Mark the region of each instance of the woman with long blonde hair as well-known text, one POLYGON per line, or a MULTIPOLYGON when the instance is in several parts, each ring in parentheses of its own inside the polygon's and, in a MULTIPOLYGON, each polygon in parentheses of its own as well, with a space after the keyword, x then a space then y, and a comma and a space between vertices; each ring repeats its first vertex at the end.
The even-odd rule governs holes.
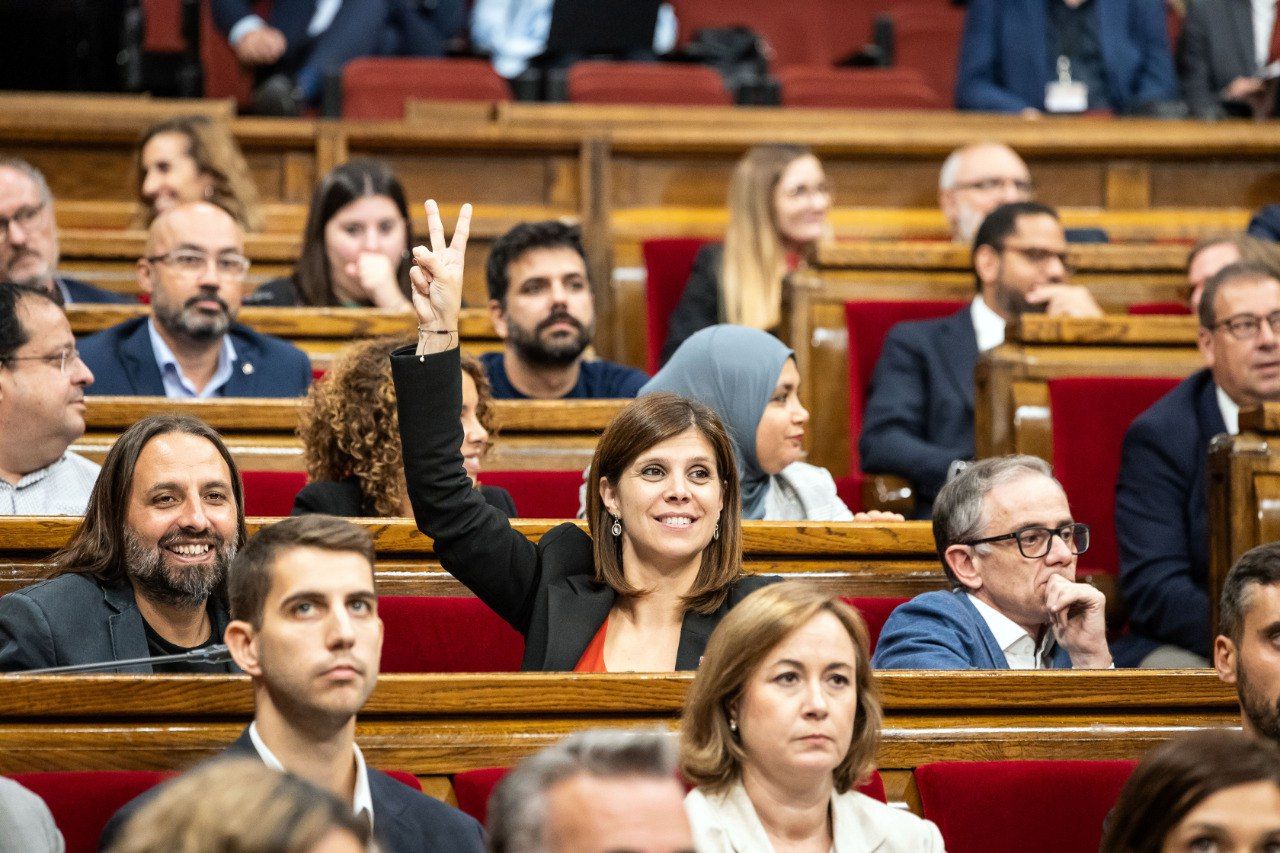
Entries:
POLYGON ((208 201, 224 209, 247 231, 261 231, 263 226, 256 187, 241 150, 225 124, 206 116, 191 115, 176 117, 152 126, 144 133, 138 151, 136 166, 141 226, 148 227, 158 214, 176 205, 197 201, 208 201))

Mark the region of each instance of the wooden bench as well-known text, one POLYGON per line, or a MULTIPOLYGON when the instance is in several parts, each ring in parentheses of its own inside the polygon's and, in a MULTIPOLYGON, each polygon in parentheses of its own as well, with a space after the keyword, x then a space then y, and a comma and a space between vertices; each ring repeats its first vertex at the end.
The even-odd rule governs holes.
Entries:
MULTIPOLYGON (((750 521, 744 523, 744 564, 748 572, 802 577, 842 595, 878 597, 905 597, 947 586, 935 553, 930 526, 925 522, 861 523, 768 522, 750 521)), ((431 540, 406 519, 360 519, 355 522, 369 529, 375 541, 380 592, 389 595, 471 595, 467 590, 440 568, 431 540)), ((50 555, 66 543, 81 521, 77 518, 35 517, 0 517, 0 593, 19 588, 47 575, 50 555)), ((553 520, 512 520, 513 527, 535 540, 560 522, 553 520)), ((262 518, 249 520, 250 531, 276 520, 262 518)))
POLYGON ((975 379, 975 441, 978 458, 1011 453, 1028 453, 1052 461, 1051 418, 1046 380, 1057 377, 1102 375, 1178 377, 1189 375, 1205 366, 1196 346, 1198 321, 1192 316, 1143 316, 1109 315, 1098 320, 1054 318, 1028 314, 1009 327, 1005 343, 982 356, 978 364, 975 379))
MULTIPOLYGON (((890 800, 908 800, 911 769, 933 761, 1031 759, 1136 759, 1155 744, 1195 728, 1239 725, 1235 691, 1209 671, 1009 672, 889 672, 877 674, 885 711, 878 761, 890 800)), ((384 675, 358 718, 357 737, 371 766, 410 771, 421 778, 427 791, 448 800, 451 774, 480 767, 507 766, 574 731, 594 727, 675 727, 692 676, 688 673, 637 675, 515 674, 487 675, 384 675)), ((0 676, 0 772, 101 769, 177 769, 187 767, 231 744, 252 717, 253 700, 246 676, 0 676)))
MULTIPOLYGON (((298 398, 223 398, 204 400, 174 400, 156 397, 91 397, 86 398, 86 432, 71 449, 100 462, 121 432, 141 418, 154 413, 179 413, 201 418, 220 432, 240 467, 247 470, 303 470, 302 444, 296 433, 302 400, 298 398)), ((625 404, 626 400, 494 400, 493 407, 499 429, 485 464, 493 470, 584 470, 589 464, 599 435, 625 404)))

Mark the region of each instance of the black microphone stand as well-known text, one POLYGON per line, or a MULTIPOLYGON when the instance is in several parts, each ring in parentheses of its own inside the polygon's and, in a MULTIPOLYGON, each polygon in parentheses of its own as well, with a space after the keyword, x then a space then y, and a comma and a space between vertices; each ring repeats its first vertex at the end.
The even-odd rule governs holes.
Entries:
POLYGON ((212 664, 223 663, 232 659, 226 644, 214 644, 209 646, 178 654, 120 660, 107 661, 30 670, 7 674, 18 675, 71 674, 98 672, 132 666, 178 663, 201 663, 212 664))

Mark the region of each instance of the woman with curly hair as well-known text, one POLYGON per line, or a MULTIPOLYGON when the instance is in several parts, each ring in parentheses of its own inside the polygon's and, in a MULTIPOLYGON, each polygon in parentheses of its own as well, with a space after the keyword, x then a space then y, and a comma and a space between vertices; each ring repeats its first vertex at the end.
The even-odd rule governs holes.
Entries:
MULTIPOLYGON (((313 384, 305 401, 299 430, 304 446, 305 464, 311 481, 296 497, 292 514, 323 513, 341 516, 399 517, 412 515, 406 491, 395 396, 388 357, 393 350, 406 344, 403 340, 384 338, 361 342, 344 350, 324 379, 313 384)), ((462 453, 465 469, 487 503, 514 518, 517 510, 509 493, 500 487, 477 485, 477 477, 493 426, 489 383, 479 362, 468 356, 462 360, 462 453)))
POLYGON ((139 225, 147 228, 158 214, 179 204, 197 201, 208 201, 226 210, 247 231, 261 231, 263 226, 256 188, 240 148, 225 125, 206 116, 179 116, 152 126, 144 133, 139 147, 136 165, 140 208, 139 225))

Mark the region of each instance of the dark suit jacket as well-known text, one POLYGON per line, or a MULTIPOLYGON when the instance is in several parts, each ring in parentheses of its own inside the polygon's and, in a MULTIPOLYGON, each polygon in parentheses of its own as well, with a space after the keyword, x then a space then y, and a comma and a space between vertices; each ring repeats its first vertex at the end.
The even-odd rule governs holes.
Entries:
MULTIPOLYGON (((1045 84, 1056 78, 1056 57, 1049 57, 1048 33, 1049 21, 1046 0, 970 0, 966 16, 956 83, 957 109, 1015 113, 1029 107, 1044 109, 1045 84)), ((1108 97, 1118 113, 1133 113, 1150 103, 1176 100, 1179 92, 1168 41, 1162 0, 1091 0, 1097 8, 1099 47, 1108 84, 1108 97)))
MULTIPOLYGON (((133 589, 128 583, 104 586, 88 575, 65 574, 12 592, 0 598, 0 671, 22 671, 32 669, 149 657, 149 653, 143 617, 137 607, 133 589)), ((210 606, 213 634, 221 639, 229 618, 225 606, 215 600, 210 606)), ((118 672, 151 673, 150 665, 121 668, 118 672)))
POLYGON ((1148 640, 1144 654, 1159 644, 1173 644, 1210 658, 1211 633, 1208 594, 1208 511, 1206 491, 1206 458, 1210 439, 1226 430, 1216 398, 1216 386, 1207 368, 1183 381, 1133 422, 1125 436, 1116 493, 1115 519, 1120 555, 1120 589, 1128 609, 1131 633, 1148 640))
MULTIPOLYGON (((81 340, 78 345, 81 357, 95 375, 95 382, 85 391, 88 395, 114 395, 165 396, 164 384, 146 326, 147 318, 136 318, 109 328, 81 340)), ((234 322, 229 330, 237 355, 232 376, 220 393, 228 397, 295 397, 305 395, 312 377, 309 357, 289 342, 261 334, 234 322)))
POLYGON ((899 323, 887 335, 873 375, 865 409, 859 447, 863 470, 901 475, 914 483, 922 517, 927 517, 933 500, 944 483, 951 461, 974 457, 974 370, 979 356, 970 307, 966 306, 947 318, 899 323))
MULTIPOLYGON (((617 596, 612 588, 596 583, 591 538, 572 523, 562 524, 544 535, 536 545, 510 527, 508 519, 475 492, 464 470, 459 450, 463 436, 459 420, 440 413, 461 410, 458 349, 419 358, 409 346, 391 354, 408 488, 418 527, 433 538, 442 565, 527 639, 522 670, 572 671, 606 618, 617 596)), ((712 629, 729 609, 754 590, 779 579, 751 575, 734 583, 725 604, 713 615, 685 612, 675 669, 696 669, 712 629)))
POLYGON ((57 276, 58 280, 65 288, 70 304, 137 304, 137 298, 125 294, 99 288, 79 280, 63 276, 57 276))
POLYGON ((1248 111, 1241 105, 1228 105, 1220 100, 1220 93, 1234 78, 1254 76, 1259 71, 1255 56, 1251 0, 1190 0, 1181 32, 1178 59, 1185 100, 1192 117, 1207 119, 1219 118, 1229 114, 1245 115, 1248 111))
MULTIPOLYGON (((369 513, 358 479, 352 477, 341 481, 318 481, 307 484, 296 496, 291 515, 318 513, 344 517, 366 517, 369 513)), ((481 484, 479 490, 486 503, 501 511, 509 518, 517 517, 516 507, 510 493, 500 487, 481 484)))
MULTIPOLYGON (((876 669, 911 669, 930 670, 1009 669, 1007 660, 986 622, 965 592, 958 590, 936 590, 919 595, 894 609, 884 626, 877 644, 873 664, 876 669)), ((1056 646, 1051 659, 1051 668, 1071 668, 1070 656, 1064 648, 1056 646)))
POLYGON ((720 281, 723 264, 723 243, 711 243, 699 248, 691 272, 680 300, 670 315, 666 340, 661 351, 661 362, 665 364, 684 340, 701 329, 722 322, 720 291, 720 281))
MULTIPOLYGON (((386 853, 455 853, 478 853, 484 849, 483 831, 478 823, 468 815, 416 790, 375 769, 368 767, 368 780, 374 812, 374 834, 380 849, 386 853)), ((134 813, 159 792, 161 786, 143 793, 125 805, 113 816, 104 829, 99 844, 99 849, 107 849, 115 839, 121 828, 134 813)), ((260 758, 247 728, 222 754, 221 758, 260 758)))

